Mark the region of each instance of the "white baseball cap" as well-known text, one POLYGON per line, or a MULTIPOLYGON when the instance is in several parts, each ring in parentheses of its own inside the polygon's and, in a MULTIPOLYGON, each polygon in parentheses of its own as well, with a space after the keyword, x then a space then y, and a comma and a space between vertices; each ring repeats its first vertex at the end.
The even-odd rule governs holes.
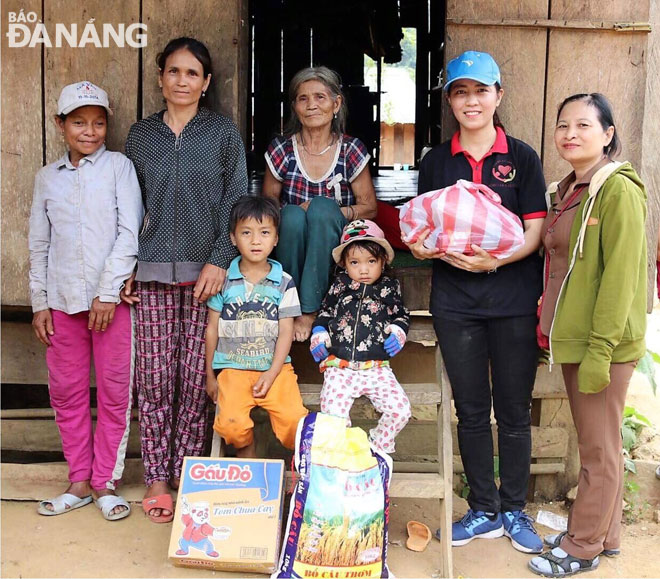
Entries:
POLYGON ((65 86, 61 92, 58 101, 58 115, 66 115, 78 108, 85 106, 100 106, 106 109, 109 115, 113 114, 110 108, 107 92, 99 87, 88 81, 81 81, 65 86))

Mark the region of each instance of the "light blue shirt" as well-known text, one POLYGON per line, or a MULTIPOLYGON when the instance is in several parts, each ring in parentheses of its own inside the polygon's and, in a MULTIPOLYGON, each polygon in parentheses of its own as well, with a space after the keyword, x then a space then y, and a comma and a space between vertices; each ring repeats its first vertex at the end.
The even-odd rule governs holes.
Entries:
MULTIPOLYGON (((267 371, 271 366, 276 344, 279 334, 279 320, 301 315, 300 305, 295 283, 289 274, 283 272, 280 262, 268 259, 271 268, 269 272, 262 280, 255 284, 250 283, 242 274, 239 267, 241 255, 231 262, 221 291, 207 301, 208 308, 218 311, 220 315, 218 322, 218 342, 212 363, 213 369, 230 368, 259 371, 267 371)), ((284 363, 290 363, 288 355, 284 363)))
POLYGON ((33 312, 50 308, 72 314, 90 309, 93 300, 97 297, 103 302, 120 303, 119 293, 124 282, 132 273, 136 263, 138 247, 138 235, 144 213, 140 188, 133 165, 122 153, 107 151, 104 144, 98 151, 81 159, 77 168, 71 164, 68 153, 56 162, 42 168, 36 175, 29 231, 30 269, 29 280, 33 312))

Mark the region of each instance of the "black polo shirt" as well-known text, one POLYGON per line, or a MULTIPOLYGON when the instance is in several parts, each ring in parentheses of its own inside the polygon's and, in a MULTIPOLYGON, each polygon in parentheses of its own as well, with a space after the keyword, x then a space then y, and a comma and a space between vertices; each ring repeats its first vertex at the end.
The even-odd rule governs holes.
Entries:
MULTIPOLYGON (((452 139, 432 149, 420 163, 418 194, 450 186, 460 179, 484 184, 500 195, 503 205, 523 220, 544 218, 547 211, 545 199, 545 182, 539 157, 531 147, 523 142, 507 135, 498 126, 496 140, 489 152, 478 162, 461 148, 458 131, 452 139)), ((433 315, 454 319, 506 317, 535 314, 538 299, 542 292, 542 260, 537 251, 522 260, 505 265, 492 274, 467 272, 438 259, 433 260, 433 272, 430 310, 433 315)))

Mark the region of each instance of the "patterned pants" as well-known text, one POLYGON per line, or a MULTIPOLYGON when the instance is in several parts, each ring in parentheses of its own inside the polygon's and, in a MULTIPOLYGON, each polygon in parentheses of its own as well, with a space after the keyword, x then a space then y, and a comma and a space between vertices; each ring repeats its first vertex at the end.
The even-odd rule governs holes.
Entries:
POLYGON ((137 386, 142 454, 145 470, 145 484, 150 487, 155 481, 168 481, 171 477, 180 478, 183 456, 199 456, 203 452, 206 436, 208 399, 205 389, 205 332, 207 321, 207 306, 193 298, 193 286, 175 286, 154 282, 137 282, 137 294, 141 301, 137 305, 137 367, 136 382, 137 386), (179 384, 178 415, 173 419, 174 390, 179 384))
POLYGON ((376 427, 370 430, 369 437, 373 445, 387 453, 393 453, 395 449, 395 437, 404 428, 411 416, 411 407, 407 397, 390 367, 380 367, 363 370, 329 367, 324 371, 324 382, 320 398, 321 412, 345 418, 350 426, 349 413, 355 399, 365 395, 372 403, 377 411, 381 413, 381 417, 376 427))

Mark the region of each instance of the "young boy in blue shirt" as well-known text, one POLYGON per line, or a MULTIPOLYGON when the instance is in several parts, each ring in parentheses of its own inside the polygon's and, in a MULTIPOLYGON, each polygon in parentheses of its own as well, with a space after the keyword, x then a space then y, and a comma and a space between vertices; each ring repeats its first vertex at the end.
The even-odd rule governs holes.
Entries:
POLYGON ((237 457, 256 457, 250 410, 259 405, 268 412, 275 435, 286 448, 293 449, 298 421, 308 413, 303 404, 295 374, 288 354, 293 340, 293 320, 302 313, 297 292, 291 276, 284 272, 280 263, 267 257, 278 242, 279 208, 274 201, 266 198, 248 196, 237 200, 230 213, 230 237, 240 254, 231 262, 221 291, 208 300, 209 318, 206 334, 207 393, 219 407, 213 428, 225 441, 237 448, 237 457))

